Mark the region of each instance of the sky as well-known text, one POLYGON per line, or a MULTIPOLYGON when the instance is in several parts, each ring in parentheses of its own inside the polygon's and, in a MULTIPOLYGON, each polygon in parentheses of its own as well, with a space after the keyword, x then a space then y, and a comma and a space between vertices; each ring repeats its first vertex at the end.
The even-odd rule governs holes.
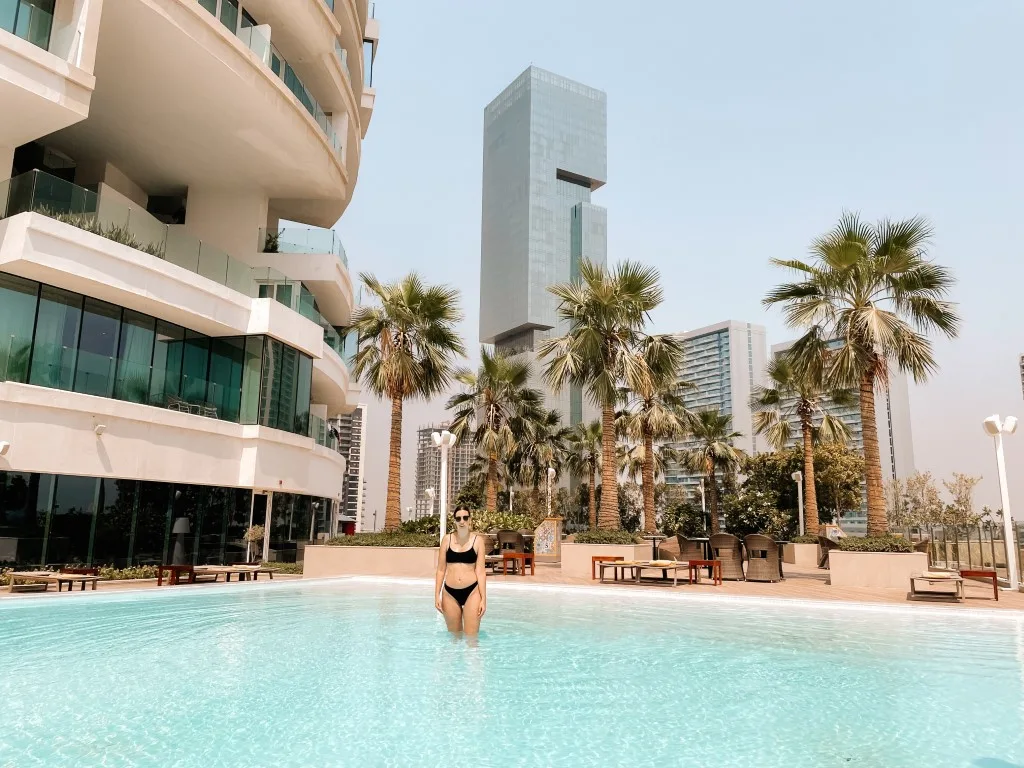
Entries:
MULTIPOLYGON (((416 269, 428 282, 452 284, 461 291, 465 317, 461 329, 474 365, 479 356, 478 328, 483 110, 487 103, 531 63, 605 91, 608 98, 608 182, 592 199, 609 210, 609 261, 635 259, 659 268, 667 300, 652 316, 652 332, 677 332, 731 319, 766 325, 769 345, 796 337, 777 311, 761 307, 765 291, 786 277, 769 259, 806 257, 811 238, 832 228, 845 209, 869 219, 926 216, 935 228, 930 255, 954 271, 962 328, 956 341, 935 340, 940 373, 910 390, 916 468, 946 479, 955 471, 982 476, 977 504, 1000 505, 993 446, 980 424, 990 413, 1024 415, 1018 357, 1024 350, 1024 262, 1020 255, 1024 232, 1024 103, 1019 76, 1024 70, 1024 5, 1010 0, 864 0, 858 3, 791 2, 624 2, 607 0, 381 0, 375 6, 382 33, 374 70, 376 100, 353 201, 337 227, 344 240, 354 278, 364 270, 387 282, 416 269)), ((390 410, 363 393, 370 409, 366 459, 368 525, 383 524, 390 410)), ((416 428, 445 418, 443 401, 407 403, 403 428, 403 508, 413 505, 416 428)), ((1012 509, 1024 520, 1024 428, 1005 442, 1012 509)))

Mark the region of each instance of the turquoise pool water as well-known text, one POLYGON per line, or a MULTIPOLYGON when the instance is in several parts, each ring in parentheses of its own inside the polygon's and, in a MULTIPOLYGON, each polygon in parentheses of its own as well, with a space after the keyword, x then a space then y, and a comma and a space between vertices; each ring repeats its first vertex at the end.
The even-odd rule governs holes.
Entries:
POLYGON ((434 611, 426 583, 333 582, 170 589, 130 594, 0 600, 0 766, 460 766, 954 766, 1001 768, 1024 763, 1024 623, 1014 616, 923 609, 879 610, 639 594, 631 590, 539 590, 492 584, 486 630, 475 647, 449 636, 434 611))

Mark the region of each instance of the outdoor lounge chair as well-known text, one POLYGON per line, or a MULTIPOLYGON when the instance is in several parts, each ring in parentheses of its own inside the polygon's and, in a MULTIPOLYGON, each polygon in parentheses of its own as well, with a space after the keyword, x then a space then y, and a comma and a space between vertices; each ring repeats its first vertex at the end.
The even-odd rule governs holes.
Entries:
POLYGON ((712 552, 712 559, 720 561, 722 565, 722 579, 741 580, 745 578, 743 570, 742 543, 737 537, 731 534, 719 533, 711 536, 709 541, 712 552))
POLYGON ((667 538, 659 544, 658 553, 659 558, 687 562, 691 560, 705 560, 705 554, 702 542, 692 541, 681 535, 675 535, 667 538))
POLYGON ((825 536, 818 535, 818 568, 829 569, 829 551, 839 548, 839 544, 835 541, 825 536))
POLYGON ((922 540, 913 544, 913 549, 917 552, 925 553, 927 557, 927 561, 929 568, 932 564, 931 547, 931 539, 922 539, 922 540))
POLYGON ((774 582, 782 579, 779 557, 779 545, 770 537, 759 534, 752 534, 744 537, 744 544, 747 554, 747 561, 746 580, 751 581, 761 581, 774 582))
POLYGON ((499 558, 496 565, 493 566, 495 571, 499 565, 504 569, 504 562, 501 556, 504 552, 525 553, 525 538, 521 532, 510 530, 499 530, 497 533, 497 546, 499 558))

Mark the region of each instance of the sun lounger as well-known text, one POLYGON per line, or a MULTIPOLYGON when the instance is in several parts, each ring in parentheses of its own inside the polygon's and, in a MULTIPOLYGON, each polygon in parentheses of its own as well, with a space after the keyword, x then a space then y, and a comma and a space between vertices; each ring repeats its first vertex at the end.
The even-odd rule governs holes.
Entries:
POLYGON ((915 598, 919 595, 923 594, 935 597, 941 597, 952 598, 957 601, 962 601, 964 597, 963 578, 956 572, 927 571, 919 575, 910 577, 910 597, 915 598), (954 586, 954 591, 932 589, 939 584, 950 584, 954 586), (917 585, 921 581, 928 585, 929 589, 920 589, 917 585))
POLYGON ((270 574, 272 580, 273 574, 270 569, 257 565, 236 564, 228 566, 206 565, 194 566, 194 572, 197 577, 213 575, 212 581, 216 581, 222 574, 229 583, 232 575, 236 575, 239 581, 243 581, 247 577, 257 580, 260 573, 270 574))
POLYGON ((49 571, 23 571, 8 573, 10 591, 14 592, 17 587, 26 588, 27 584, 43 585, 43 591, 47 590, 49 584, 56 583, 60 592, 64 583, 68 584, 68 591, 72 591, 75 582, 81 583, 81 590, 85 590, 86 583, 92 583, 92 589, 96 590, 96 584, 100 579, 99 575, 68 573, 60 573, 49 571))
POLYGON ((640 583, 644 570, 653 570, 662 572, 662 578, 667 580, 669 571, 672 571, 673 586, 678 586, 678 574, 680 569, 685 569, 687 572, 687 579, 689 575, 689 564, 687 561, 665 560, 658 560, 656 561, 642 561, 635 563, 633 567, 636 575, 636 583, 640 583))

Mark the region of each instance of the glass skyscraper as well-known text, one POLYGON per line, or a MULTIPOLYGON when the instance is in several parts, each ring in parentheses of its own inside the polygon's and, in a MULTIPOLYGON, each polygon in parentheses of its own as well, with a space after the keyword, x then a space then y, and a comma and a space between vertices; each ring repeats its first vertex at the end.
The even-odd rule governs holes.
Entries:
MULTIPOLYGON (((582 258, 604 264, 607 260, 607 210, 591 203, 591 193, 605 183, 607 174, 606 99, 605 93, 531 65, 485 108, 482 207, 480 338, 500 349, 533 352, 542 339, 563 334, 567 330, 557 320, 557 301, 547 288, 577 278, 582 258)), ((547 392, 547 407, 558 409, 565 423, 575 423, 595 415, 584 411, 584 393, 567 388, 558 394, 547 392)), ((535 363, 534 385, 546 390, 540 383, 540 363, 535 363)))

